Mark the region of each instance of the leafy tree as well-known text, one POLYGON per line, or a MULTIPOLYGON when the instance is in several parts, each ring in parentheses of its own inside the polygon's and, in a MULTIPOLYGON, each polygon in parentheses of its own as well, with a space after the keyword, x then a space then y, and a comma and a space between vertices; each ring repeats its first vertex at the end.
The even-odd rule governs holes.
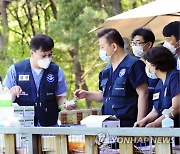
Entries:
POLYGON ((29 42, 33 35, 40 32, 44 33, 48 33, 48 27, 49 23, 53 20, 55 20, 54 12, 52 10, 52 4, 53 0, 31 0, 33 1, 27 0, 14 0, 8 5, 6 9, 8 22, 9 40, 9 42, 5 45, 7 46, 5 52, 1 54, 3 66, 2 67, 7 69, 1 71, 1 76, 5 76, 6 71, 9 66, 10 65, 25 58, 29 57, 29 42), (5 66, 3 65, 6 64, 5 66))
MULTIPOLYGON (((101 25, 106 18, 152 1, 153 0, 13 0, 5 9, 7 16, 8 34, 10 35, 5 35, 3 31, 7 29, 4 28, 3 20, 1 20, 0 31, 0 36, 7 36, 7 40, 9 40, 6 45, 6 49, 0 56, 0 74, 4 77, 8 67, 12 64, 25 58, 29 57, 29 42, 33 35, 37 33, 43 33, 47 34, 53 38, 55 42, 54 55, 53 61, 60 65, 64 71, 69 86, 68 91, 68 98, 73 98, 73 91, 78 88, 88 89, 96 91, 98 90, 98 74, 100 71, 106 64, 99 60, 98 55, 98 50, 99 50, 97 38, 95 33, 87 33, 92 29, 101 25)), ((91 102, 87 102, 87 107, 91 108, 91 102)), ((93 106, 97 106, 95 102, 93 102, 93 106)), ((0 3, 7 0, 0 0, 0 3)))
MULTIPOLYGON (((62 44, 66 44, 66 54, 58 53, 64 57, 60 64, 64 65, 63 62, 69 65, 70 70, 73 70, 73 74, 71 76, 67 75, 68 76, 67 80, 71 80, 67 82, 72 84, 75 80, 75 87, 69 88, 71 92, 78 88, 82 88, 88 91, 88 85, 87 83, 90 78, 86 80, 85 76, 88 77, 87 74, 92 74, 95 70, 92 69, 92 67, 97 67, 98 56, 97 46, 97 42, 94 34, 89 34, 88 31, 104 20, 107 16, 106 12, 102 10, 103 11, 97 11, 91 7, 91 3, 86 0, 83 1, 79 0, 74 1, 64 0, 60 0, 59 3, 59 9, 58 13, 57 20, 51 24, 51 33, 55 39, 59 41, 61 45, 62 44), (65 57, 70 57, 67 59, 65 61, 65 57)), ((91 107, 91 102, 87 102, 88 107, 91 107)), ((97 87, 98 83, 96 81, 93 85, 97 87)), ((89 82, 92 83, 94 82, 89 82)))

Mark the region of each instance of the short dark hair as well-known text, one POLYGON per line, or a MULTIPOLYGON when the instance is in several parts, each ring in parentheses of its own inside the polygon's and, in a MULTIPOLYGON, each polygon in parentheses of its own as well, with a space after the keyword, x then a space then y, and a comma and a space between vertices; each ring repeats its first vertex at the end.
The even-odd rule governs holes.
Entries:
POLYGON ((99 32, 98 32, 97 36, 98 38, 105 37, 109 43, 115 43, 119 45, 120 47, 124 48, 124 43, 123 39, 120 34, 116 29, 111 28, 107 28, 105 29, 104 29, 99 32))
POLYGON ((170 50, 165 47, 161 46, 158 46, 151 48, 145 53, 144 58, 146 60, 155 66, 156 70, 159 70, 163 72, 167 72, 171 70, 171 69, 175 69, 176 67, 176 60, 174 56, 171 52, 170 50))
POLYGON ((52 39, 48 36, 43 34, 38 34, 34 36, 31 40, 30 45, 30 49, 35 51, 39 49, 40 48, 42 48, 43 53, 44 52, 49 51, 54 47, 54 43, 52 39))
POLYGON ((148 42, 152 42, 152 47, 153 45, 155 40, 155 36, 153 32, 149 29, 147 28, 141 27, 136 29, 132 32, 131 36, 131 40, 133 40, 134 37, 138 35, 143 37, 144 41, 147 43, 148 42))
POLYGON ((175 21, 173 22, 172 22, 166 25, 163 29, 163 36, 166 37, 171 37, 173 35, 176 39, 176 41, 179 41, 180 39, 180 21, 175 21))

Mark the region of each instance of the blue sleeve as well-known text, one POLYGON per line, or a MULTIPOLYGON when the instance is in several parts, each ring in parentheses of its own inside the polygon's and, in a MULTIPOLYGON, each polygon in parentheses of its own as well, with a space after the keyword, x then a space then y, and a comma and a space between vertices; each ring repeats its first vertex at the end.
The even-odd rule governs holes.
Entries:
POLYGON ((99 75, 99 90, 103 91, 102 90, 101 81, 102 76, 102 72, 100 72, 99 75))
POLYGON ((139 60, 135 62, 130 69, 129 75, 129 79, 133 87, 134 88, 136 89, 137 87, 144 83, 147 83, 148 85, 148 80, 147 76, 145 72, 145 66, 144 62, 143 62, 140 60, 139 60))
POLYGON ((172 98, 179 94, 180 92, 180 74, 178 73, 174 74, 171 78, 170 82, 170 86, 171 98, 172 98))
POLYGON ((57 96, 62 94, 66 92, 67 90, 67 85, 65 77, 63 72, 61 68, 59 66, 58 77, 58 82, 57 86, 56 93, 57 96))
POLYGON ((7 72, 3 83, 4 87, 6 87, 10 89, 12 87, 16 85, 17 85, 16 80, 16 71, 14 65, 13 65, 11 66, 10 66, 7 72))

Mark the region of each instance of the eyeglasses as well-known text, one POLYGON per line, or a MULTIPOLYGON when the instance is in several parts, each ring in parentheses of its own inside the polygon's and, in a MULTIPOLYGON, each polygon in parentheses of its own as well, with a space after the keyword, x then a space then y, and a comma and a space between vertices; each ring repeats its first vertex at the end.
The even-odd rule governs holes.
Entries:
POLYGON ((43 58, 48 57, 52 57, 53 55, 53 53, 51 52, 46 54, 41 55, 43 58))
POLYGON ((141 46, 147 42, 133 42, 132 40, 131 45, 134 46, 141 46))
POLYGON ((42 52, 38 52, 38 50, 36 50, 36 52, 34 53, 36 53, 43 58, 48 57, 52 57, 53 55, 53 51, 42 52), (42 55, 42 53, 43 53, 43 54, 42 55))

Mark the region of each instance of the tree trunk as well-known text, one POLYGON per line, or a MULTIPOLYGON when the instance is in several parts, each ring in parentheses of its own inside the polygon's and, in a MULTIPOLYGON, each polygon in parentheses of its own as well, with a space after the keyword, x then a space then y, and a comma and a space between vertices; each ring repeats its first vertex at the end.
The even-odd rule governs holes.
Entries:
POLYGON ((31 11, 30 0, 26 0, 26 2, 28 10, 28 19, 30 22, 30 23, 32 30, 34 36, 36 33, 33 21, 33 16, 31 11))
POLYGON ((50 5, 55 19, 57 19, 57 10, 56 5, 54 1, 55 0, 48 0, 50 1, 50 5))
POLYGON ((7 14, 6 9, 9 3, 8 1, 2 0, 0 2, 0 12, 2 16, 2 24, 3 30, 1 35, 0 33, 0 51, 3 52, 6 50, 6 45, 8 41, 8 25, 7 14))
POLYGON ((40 16, 39 12, 38 3, 35 4, 36 12, 35 10, 36 14, 36 15, 38 19, 38 28, 41 29, 41 25, 40 16))
POLYGON ((111 0, 113 4, 113 9, 114 15, 116 15, 122 13, 122 9, 121 0, 120 1, 118 0, 111 0))
MULTIPOLYGON (((81 68, 81 65, 78 59, 78 50, 76 49, 71 49, 73 50, 69 50, 69 52, 71 56, 73 59, 74 65, 75 81, 75 88, 78 89, 82 87, 82 89, 88 91, 88 87, 85 80, 83 76, 84 72, 81 68)), ((87 100, 86 101, 87 108, 91 108, 91 103, 92 105, 91 101, 87 100)))
POLYGON ((132 7, 133 5, 133 9, 137 7, 137 2, 135 2, 137 1, 133 2, 132 7))

